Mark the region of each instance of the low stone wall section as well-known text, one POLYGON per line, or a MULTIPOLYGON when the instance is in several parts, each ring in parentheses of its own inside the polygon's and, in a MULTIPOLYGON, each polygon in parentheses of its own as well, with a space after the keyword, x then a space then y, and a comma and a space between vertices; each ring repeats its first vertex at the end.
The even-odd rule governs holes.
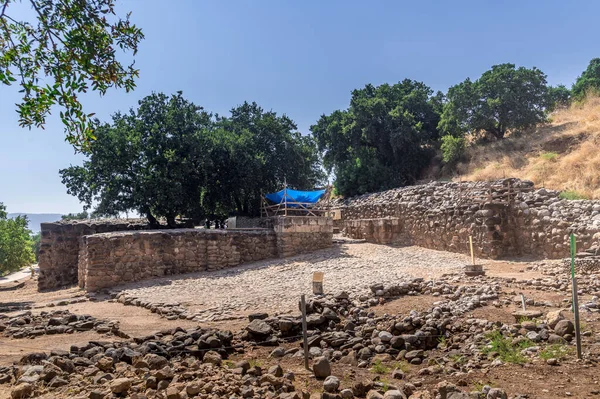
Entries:
POLYGON ((294 217, 279 217, 269 220, 274 229, 245 229, 223 230, 189 229, 158 230, 94 234, 81 237, 79 241, 78 276, 79 286, 89 291, 93 291, 135 281, 175 274, 217 270, 259 260, 280 257, 287 257, 332 246, 332 220, 328 218, 294 217))
POLYGON ((39 257, 39 270, 38 289, 42 290, 77 284, 78 278, 78 271, 79 241, 82 236, 108 232, 121 231, 143 230, 149 227, 144 219, 108 219, 93 221, 65 221, 41 224, 41 235, 39 257))
POLYGON ((277 239, 275 233, 269 230, 249 231, 238 231, 191 229, 165 230, 98 234, 82 237, 81 242, 81 254, 79 258, 79 287, 92 291, 134 281, 175 274, 217 270, 238 265, 243 263, 277 257, 277 239))
POLYGON ((333 230, 333 219, 326 217, 289 216, 281 217, 271 218, 274 230, 277 237, 278 256, 283 257, 287 257, 302 253, 311 252, 320 249, 326 248, 332 246, 333 230))
POLYGON ((391 218, 374 219, 367 219, 347 220, 344 224, 344 231, 346 236, 355 239, 364 239, 368 242, 379 244, 388 244, 399 243, 403 241, 407 241, 407 238, 402 236, 403 232, 403 227, 399 218, 391 218))

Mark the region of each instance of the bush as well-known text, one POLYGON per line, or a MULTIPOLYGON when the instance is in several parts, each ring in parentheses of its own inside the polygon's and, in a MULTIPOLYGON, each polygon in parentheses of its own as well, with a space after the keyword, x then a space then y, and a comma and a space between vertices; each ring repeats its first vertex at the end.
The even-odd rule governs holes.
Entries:
POLYGON ((575 191, 571 191, 567 190, 568 191, 563 191, 559 194, 559 198, 567 200, 582 200, 589 199, 588 197, 575 191))
POLYGON ((39 262, 39 256, 41 237, 41 232, 36 233, 36 234, 31 236, 32 244, 31 242, 32 247, 32 251, 34 254, 36 263, 39 262))
POLYGON ((522 364, 526 362, 526 358, 521 354, 521 350, 534 345, 530 340, 521 341, 518 345, 513 345, 511 339, 503 336, 503 334, 497 330, 485 336, 490 342, 482 349, 482 353, 486 354, 497 353, 498 357, 503 361, 509 363, 522 364))
POLYGON ((559 154, 555 152, 545 152, 540 155, 541 158, 548 161, 554 161, 558 158, 559 154))
POLYGON ((463 137, 455 137, 450 135, 446 135, 441 138, 441 147, 442 155, 444 163, 452 163, 458 161, 464 155, 465 145, 465 141, 463 137))
POLYGON ((16 271, 26 266, 33 264, 35 259, 32 249, 31 231, 27 229, 28 221, 25 216, 20 216, 13 219, 8 219, 5 206, 0 202, 0 275, 16 271))

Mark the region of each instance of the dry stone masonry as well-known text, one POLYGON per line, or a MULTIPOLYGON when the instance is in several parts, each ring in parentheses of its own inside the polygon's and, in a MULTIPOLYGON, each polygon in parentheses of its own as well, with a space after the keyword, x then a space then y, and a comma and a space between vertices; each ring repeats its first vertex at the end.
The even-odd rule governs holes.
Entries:
POLYGON ((276 257, 277 253, 275 233, 271 231, 236 231, 193 229, 175 229, 154 231, 106 233, 82 237, 81 253, 79 259, 79 286, 91 291, 124 283, 168 275, 204 271, 211 271, 234 266, 247 262, 276 257))
POLYGON ((77 221, 65 221, 41 224, 41 238, 39 256, 39 265, 40 269, 38 287, 41 290, 77 284, 78 278, 79 239, 83 236, 107 232, 140 230, 149 228, 143 219, 117 220, 77 221))
POLYGON ((38 288, 43 289, 76 284, 89 291, 110 287, 129 282, 167 275, 202 271, 213 271, 263 259, 291 256, 331 246, 333 227, 331 219, 319 217, 291 217, 274 218, 266 223, 272 228, 217 230, 195 229, 149 230, 147 225, 137 221, 70 223, 52 223, 42 224, 42 249, 40 257, 40 276, 38 288))
POLYGON ((573 201, 560 199, 558 191, 535 188, 532 182, 515 179, 506 179, 492 182, 437 182, 394 189, 326 203, 326 208, 339 210, 342 215, 343 233, 348 237, 365 239, 370 242, 383 244, 398 243, 454 252, 468 253, 469 235, 473 236, 476 255, 485 258, 496 258, 526 254, 546 258, 563 258, 569 255, 569 236, 572 232, 577 236, 578 250, 597 249, 600 236, 600 201, 577 200, 573 201))

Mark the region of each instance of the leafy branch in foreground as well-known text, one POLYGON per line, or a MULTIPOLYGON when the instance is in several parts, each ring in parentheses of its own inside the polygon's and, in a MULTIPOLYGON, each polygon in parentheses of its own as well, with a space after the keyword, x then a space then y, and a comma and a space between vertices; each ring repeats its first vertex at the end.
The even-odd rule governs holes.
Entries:
POLYGON ((54 105, 61 107, 60 117, 65 126, 67 140, 78 149, 85 148, 94 137, 93 113, 85 113, 78 97, 89 90, 98 91, 102 96, 110 88, 124 88, 127 92, 135 88, 135 78, 139 77, 139 70, 134 68, 135 60, 124 66, 117 58, 117 49, 137 54, 138 45, 144 36, 141 30, 129 21, 130 13, 124 18, 117 17, 115 10, 115 0, 29 0, 34 16, 31 21, 17 19, 12 12, 20 1, 14 0, 0 0, 0 82, 5 85, 17 84, 21 86, 22 100, 17 105, 20 127, 44 127, 46 119, 54 105))

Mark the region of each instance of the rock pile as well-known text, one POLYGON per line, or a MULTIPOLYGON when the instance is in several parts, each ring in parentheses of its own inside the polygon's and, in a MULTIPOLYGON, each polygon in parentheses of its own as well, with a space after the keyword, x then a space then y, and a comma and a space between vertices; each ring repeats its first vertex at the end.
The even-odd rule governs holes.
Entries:
MULTIPOLYGON (((507 361, 530 362, 550 345, 568 348, 575 326, 557 309, 536 320, 522 319, 511 324, 471 317, 473 311, 484 306, 501 308, 513 304, 515 293, 502 291, 501 279, 479 277, 467 280, 467 285, 459 285, 457 276, 445 276, 435 281, 408 279, 392 284, 373 284, 369 294, 353 297, 344 292, 311 298, 307 301, 308 349, 314 375, 324 382, 319 398, 454 398, 507 398, 505 391, 487 386, 476 392, 466 392, 445 381, 439 383, 432 394, 420 388, 420 381, 408 379, 401 365, 392 370, 384 368, 386 364, 414 364, 417 376, 461 377, 473 370, 498 367, 507 361), (427 311, 413 311, 400 315, 378 314, 371 308, 401 296, 433 295, 439 298, 427 311), (349 388, 332 372, 339 366, 366 368, 390 375, 394 380, 384 386, 381 381, 354 381, 349 388)), ((245 329, 236 333, 211 329, 170 329, 123 343, 93 342, 83 345, 73 345, 68 352, 33 353, 26 356, 14 367, 0 369, 0 383, 13 383, 12 398, 22 398, 50 393, 76 398, 115 398, 119 397, 183 399, 190 398, 267 398, 296 399, 313 397, 307 391, 297 392, 294 386, 294 375, 277 365, 265 370, 246 361, 236 363, 226 360, 232 353, 243 353, 249 346, 260 345, 274 346, 270 356, 279 360, 303 357, 300 317, 291 315, 272 317, 264 313, 253 313, 245 329), (288 341, 299 342, 298 346, 282 346, 288 341)), ((561 286, 556 276, 549 276, 542 285, 532 282, 533 286, 551 290, 561 286)), ((546 361, 550 365, 560 365, 562 357, 558 354, 546 361)), ((59 313, 44 316, 45 323, 58 318, 59 313)), ((528 299, 529 306, 552 306, 528 299)), ((587 355, 587 362, 597 361, 587 355)), ((61 313, 66 318, 72 317, 67 313, 61 313)))
MULTIPOLYGON (((184 397, 179 394, 194 396, 201 391, 211 393, 211 397, 219 397, 223 394, 238 392, 243 389, 242 375, 253 372, 256 378, 260 377, 260 370, 249 371, 249 365, 240 365, 241 370, 230 371, 212 368, 221 365, 222 357, 234 351, 231 345, 233 337, 231 332, 206 329, 185 330, 181 328, 170 329, 125 343, 116 343, 93 341, 83 345, 72 345, 69 352, 56 350, 49 353, 32 353, 22 358, 16 367, 0 369, 0 383, 15 383, 12 398, 23 398, 56 390, 57 394, 64 392, 68 385, 69 397, 94 398, 112 397, 111 393, 123 396, 136 394, 138 398, 153 397, 157 390, 165 392, 168 399, 184 397)), ((281 389, 287 385, 280 378, 270 381, 281 389)))
POLYGON ((119 330, 119 323, 115 321, 100 320, 88 315, 77 315, 65 310, 57 310, 59 311, 45 312, 35 315, 30 310, 13 316, 0 315, 0 333, 6 337, 19 338, 32 338, 43 335, 64 334, 70 334, 75 332, 88 331, 93 330, 100 334, 112 334, 122 337, 127 337, 124 333, 119 330))

